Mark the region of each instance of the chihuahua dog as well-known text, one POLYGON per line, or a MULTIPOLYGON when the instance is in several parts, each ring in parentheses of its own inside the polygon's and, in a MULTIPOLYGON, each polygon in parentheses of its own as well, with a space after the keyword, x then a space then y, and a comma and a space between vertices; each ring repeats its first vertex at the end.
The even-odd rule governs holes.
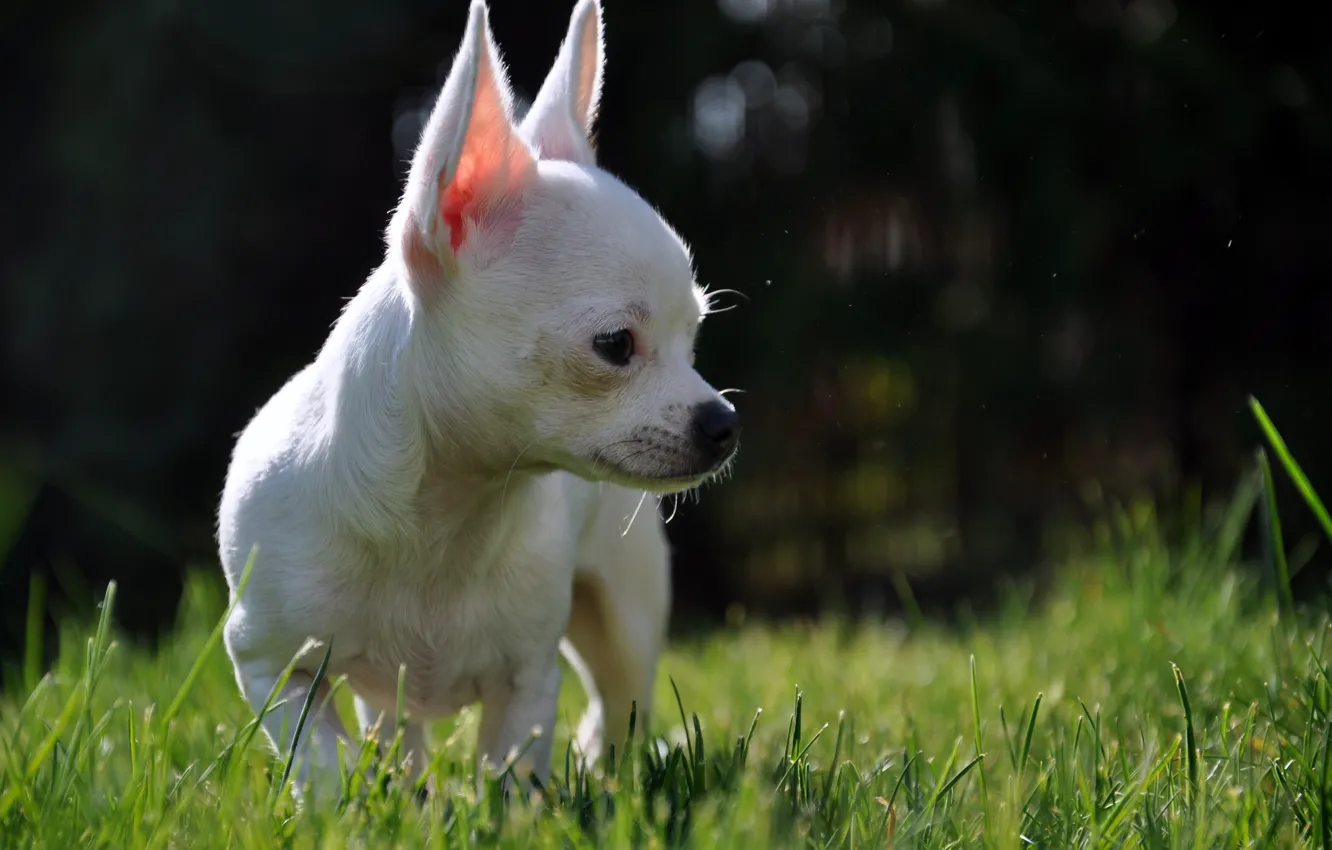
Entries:
POLYGON ((346 677, 360 725, 395 733, 401 692, 407 764, 425 766, 423 723, 480 702, 479 758, 498 766, 526 745, 524 768, 547 779, 563 650, 590 696, 575 739, 586 759, 626 742, 632 710, 646 721, 670 604, 668 549, 661 517, 642 502, 696 487, 725 468, 736 452, 740 428, 735 408, 695 370, 693 348, 709 297, 693 278, 691 256, 679 235, 633 190, 597 166, 590 136, 598 109, 604 59, 600 0, 580 0, 553 67, 521 124, 512 116, 510 91, 483 0, 473 0, 460 49, 415 150, 402 198, 387 229, 387 255, 343 311, 319 353, 259 410, 235 444, 220 506, 218 547, 234 603, 223 634, 241 691, 256 711, 273 746, 286 749, 307 698, 313 705, 296 748, 298 788, 339 790, 339 739, 351 742, 328 697, 330 678, 346 677))

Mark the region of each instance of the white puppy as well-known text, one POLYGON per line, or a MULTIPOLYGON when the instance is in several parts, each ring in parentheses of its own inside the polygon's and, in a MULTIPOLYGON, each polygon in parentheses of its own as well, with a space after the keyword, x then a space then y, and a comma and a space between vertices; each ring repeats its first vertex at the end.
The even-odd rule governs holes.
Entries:
MULTIPOLYGON (((603 63, 600 2, 580 0, 555 64, 521 126, 514 125, 505 71, 493 42, 484 1, 471 6, 465 37, 415 153, 404 194, 388 228, 386 258, 344 310, 314 362, 295 375, 254 417, 236 444, 220 506, 219 552, 233 596, 252 548, 257 554, 248 586, 225 627, 225 640, 243 695, 258 712, 292 659, 307 647, 263 725, 274 745, 285 751, 325 650, 308 650, 308 638, 331 643, 328 677, 347 676, 361 724, 395 718, 400 664, 405 666, 406 747, 415 766, 425 760, 421 723, 482 702, 478 754, 497 765, 541 729, 528 755, 539 779, 548 777, 562 649, 572 646, 592 702, 576 735, 589 757, 626 738, 632 704, 646 717, 670 604, 668 550, 654 498, 638 516, 646 494, 692 489, 728 464, 740 433, 735 411, 693 368, 693 345, 708 299, 693 281, 690 256, 680 238, 638 194, 596 166, 589 136, 597 110, 603 63)), ((298 781, 336 791, 338 739, 347 735, 331 706, 309 719, 298 750, 298 781)))

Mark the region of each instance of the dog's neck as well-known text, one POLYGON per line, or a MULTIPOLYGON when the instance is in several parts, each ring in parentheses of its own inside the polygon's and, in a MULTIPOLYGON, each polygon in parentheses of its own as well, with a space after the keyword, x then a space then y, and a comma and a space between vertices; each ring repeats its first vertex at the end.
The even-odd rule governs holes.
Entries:
POLYGON ((339 522, 354 526, 359 533, 378 538, 400 534, 420 521, 433 524, 433 534, 449 534, 443 523, 480 530, 524 506, 539 472, 515 464, 523 446, 514 446, 512 453, 495 446, 491 455, 483 455, 478 448, 494 443, 484 433, 487 425, 462 403, 451 408, 425 396, 420 387, 426 372, 432 381, 447 380, 447 359, 430 350, 441 341, 425 337, 433 330, 401 282, 401 271, 387 265, 378 270, 347 305, 316 362, 322 384, 321 439, 319 448, 326 462, 330 508, 339 522))

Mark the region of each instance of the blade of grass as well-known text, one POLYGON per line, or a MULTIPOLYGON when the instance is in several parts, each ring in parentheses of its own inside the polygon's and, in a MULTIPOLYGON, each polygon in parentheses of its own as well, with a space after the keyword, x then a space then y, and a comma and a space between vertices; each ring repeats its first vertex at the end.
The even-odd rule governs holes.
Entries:
POLYGON ((1172 662, 1172 668, 1177 688, 1184 712, 1188 789, 1188 798, 1191 804, 1196 798, 1199 778, 1199 770, 1198 753, 1196 745, 1194 721, 1192 708, 1183 674, 1179 667, 1172 662))
POLYGON ((1279 432, 1257 399, 1250 396, 1249 403, 1252 411, 1275 453, 1304 500, 1319 522, 1328 539, 1332 542, 1332 519, 1301 467, 1291 454, 1279 432))
MULTIPOLYGON (((1263 492, 1263 479, 1261 473, 1255 469, 1243 474, 1214 531, 1215 542, 1212 548, 1212 557, 1216 563, 1231 563, 1242 541, 1245 528, 1263 492)), ((1205 527, 1199 520, 1192 526, 1201 529, 1205 527)))
POLYGON ((324 656, 312 679, 299 715, 286 762, 280 782, 275 787, 275 793, 279 793, 286 786, 295 763, 298 744, 309 714, 321 684, 325 677, 331 656, 332 640, 330 639, 326 645, 324 656))
POLYGON ((1332 722, 1326 724, 1322 743, 1323 747, 1319 796, 1319 830, 1322 850, 1332 850, 1332 813, 1328 812, 1332 804, 1332 789, 1329 789, 1329 780, 1332 776, 1332 722))
POLYGON ((1019 773, 1024 774, 1029 759, 1033 737, 1039 711, 1044 695, 1042 691, 1037 695, 1029 718, 1020 756, 1019 773))
POLYGON ((694 743, 690 733, 690 726, 688 719, 678 687, 673 677, 668 677, 675 699, 686 741, 686 750, 691 769, 690 775, 694 775, 693 762, 695 755, 694 743))
POLYGON ((941 799, 951 791, 953 787, 973 769, 983 761, 984 755, 982 754, 975 757, 965 765, 935 793, 930 806, 934 806, 941 799))
POLYGON ((1287 612, 1292 612, 1294 608, 1287 558, 1276 499, 1273 476, 1265 451, 1261 447, 1255 452, 1262 478, 1265 497, 1262 503, 1262 514, 1268 551, 1275 576, 1279 603, 1282 609, 1287 612))
POLYGON ((46 611, 46 585, 45 576, 39 572, 33 572, 30 579, 29 602, 26 621, 24 673, 23 678, 25 691, 32 692, 37 686, 42 674, 41 670, 43 655, 44 618, 46 611))
MULTIPOLYGON (((978 759, 984 754, 980 715, 977 670, 975 655, 971 654, 969 658, 973 730, 975 753, 978 759)), ((985 771, 983 763, 978 762, 978 776, 986 835, 990 833, 990 820, 988 802, 988 792, 985 771)))

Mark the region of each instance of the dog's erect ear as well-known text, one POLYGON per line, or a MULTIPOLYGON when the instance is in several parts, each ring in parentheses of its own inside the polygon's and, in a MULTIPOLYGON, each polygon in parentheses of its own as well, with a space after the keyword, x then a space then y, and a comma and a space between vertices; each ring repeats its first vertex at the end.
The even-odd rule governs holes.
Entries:
POLYGON ((590 164, 596 159, 590 137, 596 117, 601 92, 604 58, 600 0, 580 0, 573 12, 568 32, 553 66, 522 124, 521 131, 543 159, 556 159, 590 164))
POLYGON ((510 91, 505 70, 491 34, 485 0, 473 0, 463 41, 423 132, 410 169, 396 224, 397 236, 414 285, 427 286, 450 277, 460 251, 466 248, 470 259, 484 265, 509 243, 521 220, 523 193, 535 169, 535 159, 512 123, 510 91))

